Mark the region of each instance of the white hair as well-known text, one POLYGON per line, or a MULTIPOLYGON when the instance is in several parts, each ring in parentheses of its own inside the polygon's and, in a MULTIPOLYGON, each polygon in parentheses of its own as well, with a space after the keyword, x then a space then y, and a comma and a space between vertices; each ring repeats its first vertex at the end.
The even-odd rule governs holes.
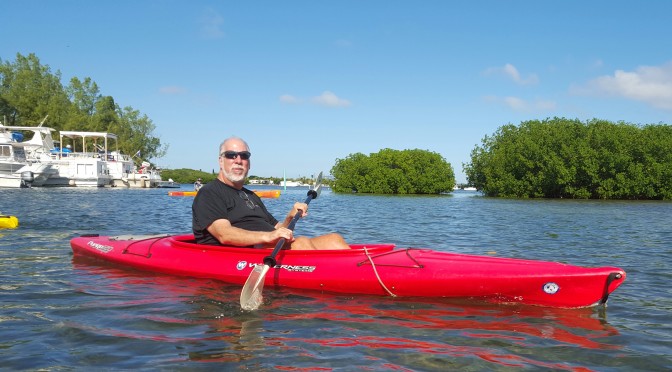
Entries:
POLYGON ((239 137, 235 136, 232 136, 227 138, 220 143, 219 148, 218 156, 220 155, 224 148, 226 143, 229 141, 233 140, 237 140, 242 142, 245 146, 248 152, 249 150, 250 152, 250 148, 246 141, 239 137))

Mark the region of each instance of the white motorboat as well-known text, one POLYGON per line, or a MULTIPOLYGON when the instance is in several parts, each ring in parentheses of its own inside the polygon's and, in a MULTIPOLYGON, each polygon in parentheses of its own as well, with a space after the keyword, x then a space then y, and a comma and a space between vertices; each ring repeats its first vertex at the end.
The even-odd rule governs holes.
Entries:
POLYGON ((156 188, 162 180, 160 173, 157 169, 152 168, 150 162, 142 161, 140 168, 137 168, 129 156, 113 151, 112 160, 109 161, 110 173, 113 177, 114 186, 136 188, 156 188))
MULTIPOLYGON (((40 185, 53 187, 64 186, 95 187, 112 186, 112 178, 108 169, 106 160, 97 153, 85 152, 86 151, 76 152, 69 148, 61 148, 59 143, 57 147, 50 133, 56 130, 46 127, 41 127, 42 123, 36 127, 10 127, 16 130, 33 131, 32 139, 22 142, 26 150, 26 156, 29 161, 38 162, 51 165, 51 173, 44 183, 40 185)), ((82 137, 82 145, 81 150, 85 148, 85 137, 82 137)), ((73 138, 77 137, 75 132, 71 132, 73 138)))
POLYGON ((158 188, 180 188, 181 186, 180 184, 171 179, 167 180, 169 181, 159 181, 157 185, 158 188))
MULTIPOLYGON (((145 188, 155 188, 162 179, 158 170, 152 168, 150 162, 142 161, 140 168, 136 167, 131 156, 121 153, 118 149, 118 139, 116 135, 111 133, 101 132, 60 131, 61 143, 63 142, 63 137, 82 140, 82 149, 86 149, 86 140, 93 141, 98 152, 92 153, 82 152, 89 157, 100 160, 105 166, 104 174, 100 178, 106 178, 105 185, 116 187, 145 188), (113 139, 115 143, 115 150, 110 151, 109 140, 113 139), (97 143, 96 139, 103 139, 102 144, 97 143)), ((78 155, 76 151, 67 156, 78 155)))
POLYGON ((299 187, 310 186, 299 181, 289 181, 283 180, 280 185, 286 187, 299 187))
POLYGON ((33 182, 33 186, 68 186, 91 187, 117 186, 124 187, 151 188, 156 187, 161 180, 159 171, 151 167, 150 163, 143 161, 141 167, 137 168, 129 155, 123 154, 118 150, 117 136, 113 133, 101 132, 71 131, 60 131, 60 142, 55 142, 52 136, 54 129, 42 126, 45 120, 36 127, 14 126, 0 127, 4 130, 25 131, 33 132, 32 139, 21 142, 25 149, 27 162, 46 164, 50 165, 42 182, 33 182), (64 138, 73 144, 63 149, 64 138), (110 151, 110 140, 114 140, 115 150, 110 151))
POLYGON ((0 187, 19 188, 24 187, 41 186, 45 183, 52 171, 51 165, 39 162, 29 161, 26 156, 25 146, 21 141, 23 137, 21 133, 12 131, 11 127, 7 127, 0 124, 0 187))

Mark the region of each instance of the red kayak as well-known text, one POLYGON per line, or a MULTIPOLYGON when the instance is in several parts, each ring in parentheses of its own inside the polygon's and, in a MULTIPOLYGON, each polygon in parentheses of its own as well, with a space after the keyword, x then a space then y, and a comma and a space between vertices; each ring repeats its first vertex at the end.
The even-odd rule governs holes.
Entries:
MULTIPOLYGON (((276 257, 277 265, 269 271, 264 283, 267 288, 282 287, 339 293, 412 297, 445 298, 472 298, 498 303, 517 303, 566 308, 588 307, 606 303, 609 294, 622 284, 627 275, 621 268, 611 267, 588 268, 553 262, 447 253, 418 248, 397 248, 390 244, 354 244, 350 250, 280 251, 276 257)), ((243 286, 254 266, 261 265, 271 250, 203 245, 196 244, 192 235, 166 236, 109 236, 86 235, 70 240, 74 255, 95 258, 123 266, 160 273, 215 279, 243 286)))

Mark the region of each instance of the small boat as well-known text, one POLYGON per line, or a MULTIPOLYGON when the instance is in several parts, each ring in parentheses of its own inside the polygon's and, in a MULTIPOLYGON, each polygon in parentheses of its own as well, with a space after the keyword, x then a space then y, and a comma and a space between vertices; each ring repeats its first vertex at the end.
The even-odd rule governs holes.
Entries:
POLYGON ((304 183, 300 181, 290 181, 284 180, 280 182, 280 186, 285 187, 309 187, 312 185, 304 183))
POLYGON ((16 228, 19 226, 19 222, 17 217, 8 215, 0 215, 0 228, 9 228, 11 229, 16 228))
MULTIPOLYGON (((109 161, 107 165, 111 167, 111 173, 114 178, 114 186, 133 188, 147 188, 166 187, 174 183, 172 182, 161 186, 163 181, 159 169, 153 168, 149 162, 143 160, 139 168, 135 166, 134 162, 130 156, 112 151, 112 156, 107 159, 119 159, 117 162, 109 161)), ((175 189, 181 186, 178 184, 174 185, 175 189)))
MULTIPOLYGON (((397 248, 391 244, 352 244, 349 250, 329 250, 307 251, 280 250, 276 257, 277 263, 265 278, 266 288, 278 287, 346 294, 434 298, 465 298, 505 304, 514 303, 565 308, 589 307, 606 303, 609 295, 625 281, 626 273, 618 267, 589 268, 554 262, 448 253, 421 248, 397 248)), ((86 257, 104 261, 125 267, 174 275, 216 279, 229 283, 242 285, 256 266, 261 265, 271 250, 196 244, 193 235, 129 236, 100 236, 93 234, 72 238, 71 245, 75 257, 86 257)))
POLYGON ((157 182, 156 188, 180 188, 181 186, 180 184, 176 182, 171 179, 167 180, 169 181, 164 181, 162 180, 157 182))
MULTIPOLYGON (((253 190, 253 192, 261 198, 278 198, 282 192, 280 190, 253 190)), ((171 191, 167 193, 170 196, 195 196, 197 193, 197 191, 171 191)))

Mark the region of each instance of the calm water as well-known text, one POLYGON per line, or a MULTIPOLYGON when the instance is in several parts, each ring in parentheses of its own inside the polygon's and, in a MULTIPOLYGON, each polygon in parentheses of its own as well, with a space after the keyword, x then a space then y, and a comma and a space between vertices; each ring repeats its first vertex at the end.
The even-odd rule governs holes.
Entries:
MULTIPOLYGON (((0 230, 0 367, 15 370, 167 369, 172 370, 397 370, 401 371, 490 370, 666 370, 672 363, 672 269, 672 202, 537 201, 488 199, 467 191, 439 197, 402 197, 337 195, 325 190, 311 205, 309 215, 297 224, 297 233, 307 235, 338 231, 350 242, 383 242, 457 252, 561 261, 585 266, 610 265, 624 267, 629 279, 611 296, 607 309, 562 310, 528 306, 501 306, 455 301, 427 301, 264 290, 266 302, 258 312, 242 312, 237 301, 241 288, 214 281, 156 275, 73 259, 68 240, 83 233, 120 234, 189 233, 191 197, 167 197, 167 190, 63 189, 0 190, 0 211, 17 216, 22 226, 15 230, 0 230)), ((293 202, 305 199, 306 189, 285 190, 279 199, 266 201, 269 209, 282 218, 293 202)))

